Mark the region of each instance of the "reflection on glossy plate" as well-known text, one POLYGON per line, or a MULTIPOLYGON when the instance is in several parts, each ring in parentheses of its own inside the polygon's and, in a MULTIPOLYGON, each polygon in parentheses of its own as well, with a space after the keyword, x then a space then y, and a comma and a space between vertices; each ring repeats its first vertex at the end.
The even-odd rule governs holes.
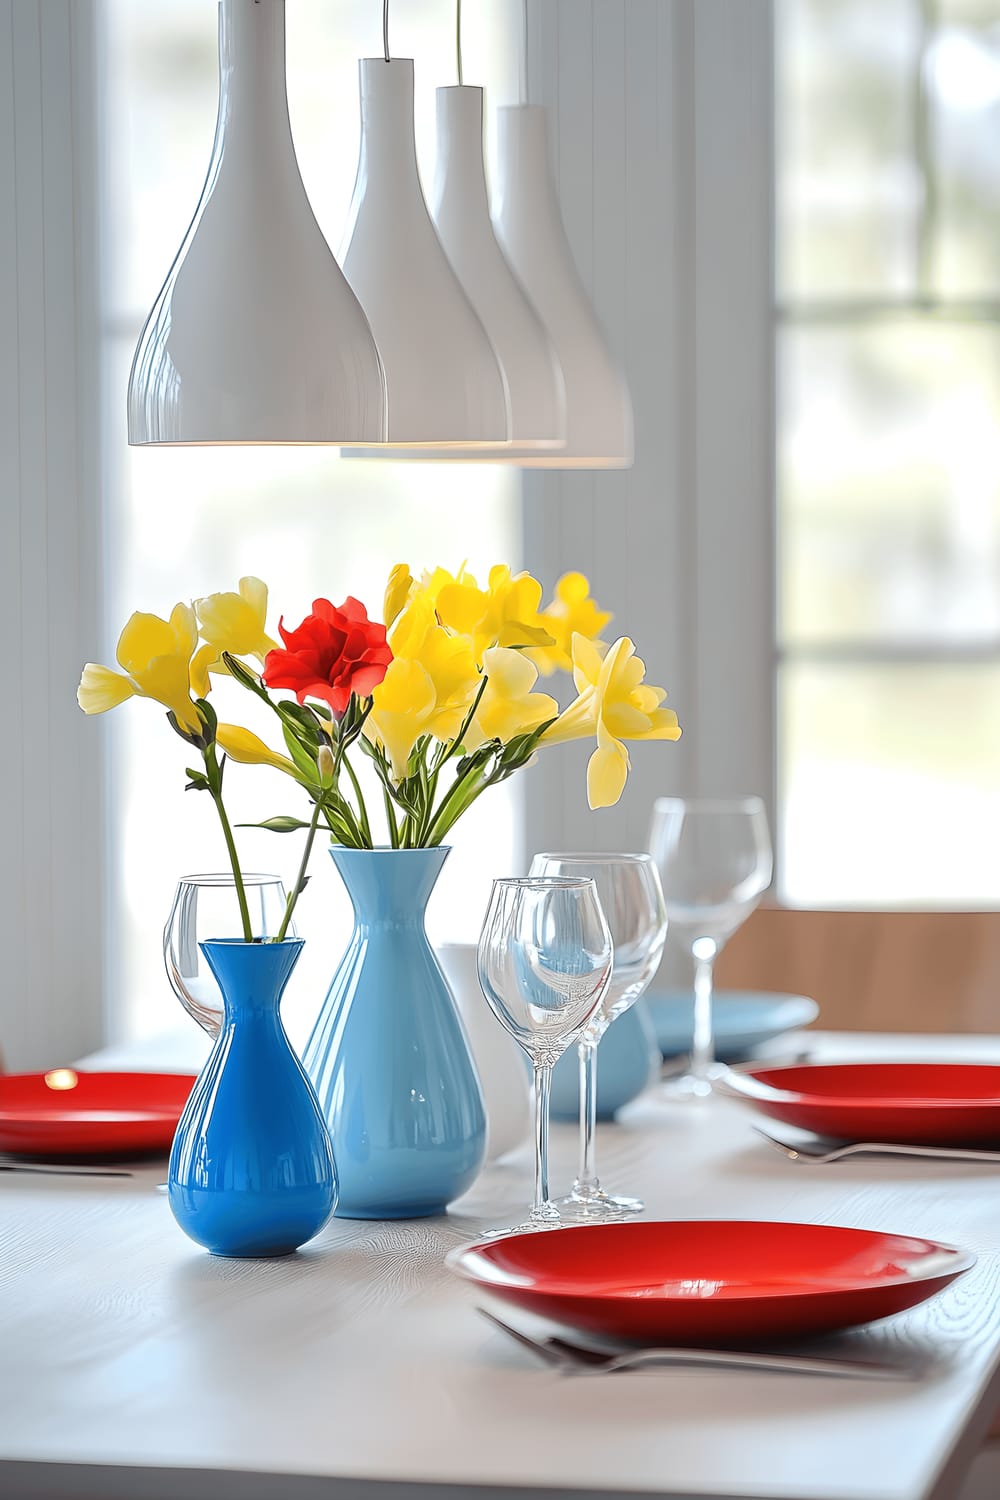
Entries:
POLYGON ((60 1158, 137 1155, 169 1150, 179 1118, 195 1081, 193 1075, 82 1071, 59 1067, 46 1073, 0 1075, 0 1151, 31 1157, 60 1158))
POLYGON ((569 1327, 618 1340, 707 1346, 798 1338, 845 1329, 905 1310, 934 1295, 976 1263, 973 1254, 928 1240, 851 1228, 785 1222, 701 1220, 621 1223, 524 1234, 458 1248, 446 1257, 450 1268, 502 1300, 569 1327))
POLYGON ((719 1085, 720 1090, 746 1100, 763 1114, 822 1136, 845 1141, 876 1141, 894 1144, 1000 1147, 1000 1065, 951 1063, 852 1063, 844 1064, 798 1064, 781 1067, 756 1066, 729 1072, 719 1085))
MULTIPOLYGON (((807 1025, 816 1019, 820 1009, 815 1001, 804 996, 761 992, 717 991, 714 998, 713 1021, 716 1055, 721 1061, 728 1062, 744 1057, 756 1047, 775 1037, 807 1025)), ((693 995, 689 990, 651 992, 646 996, 661 1053, 666 1058, 691 1051, 693 1027, 693 995)))

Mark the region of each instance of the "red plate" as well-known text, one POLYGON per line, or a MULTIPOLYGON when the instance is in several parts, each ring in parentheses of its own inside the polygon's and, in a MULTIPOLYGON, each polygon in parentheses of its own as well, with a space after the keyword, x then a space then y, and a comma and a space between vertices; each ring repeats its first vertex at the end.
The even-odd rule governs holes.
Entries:
POLYGON ((131 1073, 89 1073, 61 1067, 45 1073, 0 1076, 0 1151, 29 1156, 58 1157, 122 1156, 168 1151, 180 1116, 195 1081, 192 1075, 131 1073))
POLYGON ((446 1257, 449 1267, 505 1301, 565 1325, 620 1340, 705 1345, 806 1336, 843 1329, 897 1313, 932 1296, 976 1263, 973 1254, 931 1241, 850 1228, 780 1222, 706 1220, 610 1224, 523 1234, 458 1248, 446 1257))
POLYGON ((1000 1146, 1000 1066, 984 1064, 922 1063, 858 1063, 850 1064, 821 1064, 729 1071, 721 1088, 740 1097, 771 1117, 824 1136, 844 1140, 926 1145, 1000 1146))

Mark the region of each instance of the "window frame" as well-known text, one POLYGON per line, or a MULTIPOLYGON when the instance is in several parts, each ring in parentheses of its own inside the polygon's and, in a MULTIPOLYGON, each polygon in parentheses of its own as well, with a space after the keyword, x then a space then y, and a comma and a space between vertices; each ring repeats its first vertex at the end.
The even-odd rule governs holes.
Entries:
POLYGON ((0 623, 7 652, 5 728, 0 740, 0 805, 6 856, 0 867, 0 938, 5 956, 4 984, 0 988, 0 1045, 8 1068, 43 1067, 74 1059, 100 1044, 104 1034, 105 870, 105 771, 101 730, 82 716, 74 699, 85 641, 96 651, 103 636, 97 306, 98 268, 95 113, 97 93, 91 5, 0 0, 0 198, 8 231, 0 237, 0 477, 6 546, 0 547, 0 623))

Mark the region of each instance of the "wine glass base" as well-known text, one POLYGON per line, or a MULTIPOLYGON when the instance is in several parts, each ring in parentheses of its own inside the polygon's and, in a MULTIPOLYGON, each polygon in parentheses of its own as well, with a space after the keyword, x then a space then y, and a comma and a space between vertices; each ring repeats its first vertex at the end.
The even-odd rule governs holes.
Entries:
POLYGON ((609 1194, 600 1189, 596 1194, 586 1195, 572 1193, 554 1202, 565 1223, 581 1224, 618 1221, 630 1215, 642 1213, 645 1208, 644 1202, 638 1198, 609 1194))
POLYGON ((556 1230, 568 1227, 561 1217, 543 1219, 533 1219, 514 1226, 492 1229, 484 1231, 477 1236, 477 1240, 494 1240, 523 1234, 556 1230))
POLYGON ((689 1072, 665 1081, 660 1086, 661 1096, 668 1100, 682 1102, 710 1098, 713 1092, 715 1083, 724 1076, 726 1070, 722 1063, 712 1063, 705 1076, 697 1076, 689 1072))

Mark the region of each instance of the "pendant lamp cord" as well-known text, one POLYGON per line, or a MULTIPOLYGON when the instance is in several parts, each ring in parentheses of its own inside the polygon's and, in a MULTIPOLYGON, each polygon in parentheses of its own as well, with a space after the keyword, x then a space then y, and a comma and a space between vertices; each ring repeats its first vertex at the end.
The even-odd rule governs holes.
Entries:
POLYGON ((389 36, 389 0, 383 0, 383 37, 384 59, 387 63, 390 61, 389 36))
POLYGON ((528 56, 529 34, 528 0, 523 0, 521 9, 522 19, 522 47, 519 59, 519 75, 518 79, 519 93, 519 104, 526 104, 528 100, 528 56))
POLYGON ((459 87, 464 84, 463 71, 462 38, 462 0, 456 0, 456 48, 457 76, 459 87))

